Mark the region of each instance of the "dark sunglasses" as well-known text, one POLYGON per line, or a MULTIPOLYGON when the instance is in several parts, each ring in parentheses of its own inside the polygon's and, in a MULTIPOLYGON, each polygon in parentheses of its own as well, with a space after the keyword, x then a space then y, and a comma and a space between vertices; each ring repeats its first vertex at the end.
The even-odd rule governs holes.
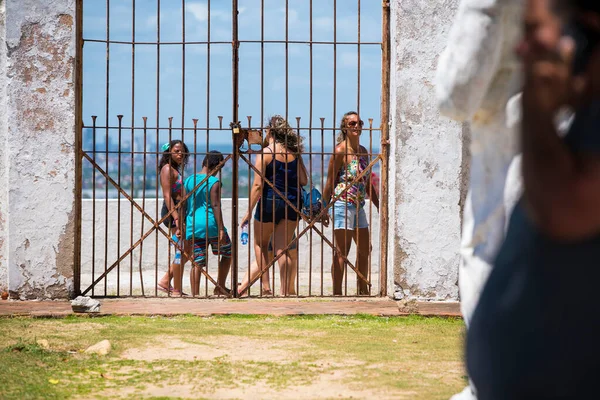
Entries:
POLYGON ((361 127, 364 126, 364 122, 361 120, 357 121, 350 121, 346 124, 350 127, 354 127, 357 126, 357 125, 361 127))

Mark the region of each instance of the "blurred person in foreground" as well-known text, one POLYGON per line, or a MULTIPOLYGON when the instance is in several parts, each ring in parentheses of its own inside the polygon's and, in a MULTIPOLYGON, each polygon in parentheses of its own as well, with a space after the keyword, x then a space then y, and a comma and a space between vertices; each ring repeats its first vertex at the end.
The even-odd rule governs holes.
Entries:
MULTIPOLYGON (((514 50, 521 39, 523 5, 520 0, 461 0, 448 39, 448 43, 438 62, 436 78, 436 94, 441 114, 460 122, 468 123, 471 132, 469 189, 464 206, 460 253, 461 259, 458 278, 462 314, 468 328, 480 294, 491 271, 493 262, 502 243, 508 218, 522 191, 518 151, 518 136, 519 100, 522 87, 522 70, 519 59, 514 50)), ((454 396, 451 400, 468 400, 476 398, 474 388, 470 384, 460 393, 454 396)))
POLYGON ((523 95, 521 139, 525 195, 513 211, 506 236, 472 319, 467 336, 467 366, 480 400, 503 399, 596 398, 599 390, 595 380, 600 370, 600 314, 597 310, 596 282, 600 281, 600 52, 598 45, 600 34, 600 2, 596 0, 563 1, 543 0, 527 0, 525 14, 525 37, 517 49, 523 60, 525 77, 523 95), (561 139, 554 124, 557 117, 565 107, 575 111, 575 118, 566 136, 561 139))

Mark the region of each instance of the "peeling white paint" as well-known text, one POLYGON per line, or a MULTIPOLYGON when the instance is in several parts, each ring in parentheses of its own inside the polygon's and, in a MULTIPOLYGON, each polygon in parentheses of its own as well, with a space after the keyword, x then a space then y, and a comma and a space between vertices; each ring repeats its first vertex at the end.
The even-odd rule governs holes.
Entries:
POLYGON ((405 0, 401 2, 392 2, 391 17, 392 62, 391 81, 391 121, 390 194, 390 224, 389 259, 395 273, 395 280, 408 298, 438 300, 458 300, 457 278, 458 274, 460 238, 460 206, 462 179, 461 167, 463 142, 461 125, 439 116, 433 83, 438 58, 445 46, 447 36, 458 2, 445 0, 405 0))
MULTIPOLYGON (((7 260, 8 238, 7 216, 8 214, 8 178, 7 171, 8 163, 7 142, 8 138, 7 133, 7 114, 5 111, 7 106, 6 85, 6 76, 4 72, 0 72, 0 77, 0 291, 3 292, 8 288, 8 267, 7 260)), ((7 54, 5 21, 6 3, 0 0, 0 71, 5 71, 7 63, 7 54)))
POLYGON ((12 297, 25 298, 67 297, 72 286, 73 268, 73 217, 75 171, 74 167, 75 115, 75 103, 73 79, 75 50, 75 0, 56 0, 51 2, 40 0, 4 0, 5 12, 4 16, 7 58, 2 60, 2 80, 6 85, 5 103, 0 112, 3 123, 0 127, 0 137, 7 142, 3 148, 4 166, 0 179, 4 179, 6 191, 0 194, 1 211, 6 208, 6 223, 9 240, 0 254, 7 259, 0 265, 0 280, 5 273, 12 297))

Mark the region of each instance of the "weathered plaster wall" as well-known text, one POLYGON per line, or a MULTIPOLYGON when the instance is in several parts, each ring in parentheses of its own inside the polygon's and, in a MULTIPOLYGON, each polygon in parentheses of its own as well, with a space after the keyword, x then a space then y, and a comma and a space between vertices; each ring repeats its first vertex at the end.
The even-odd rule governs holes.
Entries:
POLYGON ((8 276, 7 257, 8 239, 7 222, 6 220, 8 213, 7 153, 6 149, 7 143, 7 132, 6 103, 6 76, 4 72, 6 67, 6 44, 5 39, 6 35, 5 24, 5 2, 0 0, 0 72, 0 105, 0 292, 4 292, 8 287, 8 276))
POLYGON ((75 0, 4 0, 6 33, 7 61, 3 66, 2 74, 6 80, 6 106, 1 109, 8 125, 1 128, 8 139, 4 148, 8 161, 7 181, 8 187, 8 216, 5 220, 8 227, 9 245, 3 253, 7 258, 8 285, 12 298, 67 297, 72 287, 74 239, 73 229, 74 187, 75 97, 74 93, 75 21, 75 0))
POLYGON ((390 262, 394 268, 394 282, 401 287, 404 295, 409 298, 445 300, 458 298, 457 277, 458 273, 461 215, 460 203, 466 189, 462 169, 468 163, 463 163, 463 129, 460 125, 440 116, 436 104, 433 82, 438 58, 446 44, 446 38, 457 6, 458 0, 403 0, 391 2, 392 69, 391 74, 391 121, 390 220, 390 262))

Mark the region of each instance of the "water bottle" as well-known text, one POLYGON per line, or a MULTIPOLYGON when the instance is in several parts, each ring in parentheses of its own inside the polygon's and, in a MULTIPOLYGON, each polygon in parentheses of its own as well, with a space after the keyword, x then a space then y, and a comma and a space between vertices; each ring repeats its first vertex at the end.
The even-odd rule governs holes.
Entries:
POLYGON ((248 231, 248 224, 244 224, 242 227, 241 235, 240 238, 242 245, 247 245, 248 243, 249 236, 248 231))
POLYGON ((179 265, 181 262, 181 252, 179 248, 178 246, 175 253, 174 264, 179 265))

